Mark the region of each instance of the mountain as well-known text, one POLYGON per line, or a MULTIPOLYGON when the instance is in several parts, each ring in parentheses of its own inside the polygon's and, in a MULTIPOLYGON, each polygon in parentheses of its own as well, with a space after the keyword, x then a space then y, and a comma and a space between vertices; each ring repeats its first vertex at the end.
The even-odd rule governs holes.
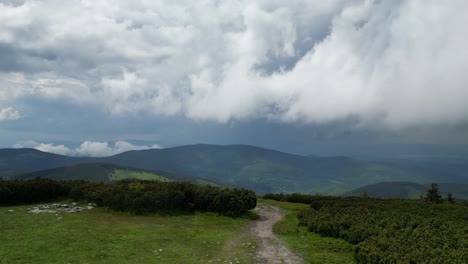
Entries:
POLYGON ((150 171, 111 164, 101 163, 85 163, 83 164, 60 167, 52 169, 36 171, 33 172, 16 175, 15 179, 27 179, 39 177, 44 178, 48 178, 56 180, 81 180, 107 182, 118 180, 131 179, 153 180, 164 181, 187 181, 199 184, 219 185, 204 179, 178 175, 170 173, 158 171, 150 171))
MULTIPOLYGON (((365 192, 369 197, 390 198, 418 198, 425 195, 431 184, 420 184, 412 182, 382 182, 380 183, 367 185, 356 189, 343 195, 348 196, 362 196, 365 192)), ((450 191, 456 199, 468 200, 468 184, 439 183, 439 190, 443 197, 445 198, 450 191)))
POLYGON ((339 193, 351 186, 360 186, 364 183, 379 181, 393 177, 396 173, 390 167, 381 167, 344 157, 317 158, 307 157, 256 147, 243 145, 218 146, 214 145, 191 145, 167 149, 158 149, 128 152, 104 159, 107 162, 123 165, 127 165, 150 170, 155 169, 206 178, 230 185, 247 187, 261 193, 270 192, 316 192, 339 193))
POLYGON ((64 156, 40 151, 35 149, 23 148, 25 149, 0 149, 0 176, 7 178, 14 178, 16 175, 28 172, 49 169, 57 167, 65 166, 89 162, 93 159, 89 158, 81 158, 64 156))
POLYGON ((90 163, 88 164, 82 164, 66 166, 50 169, 31 172, 17 175, 15 178, 20 179, 27 179, 39 177, 44 178, 48 178, 56 180, 77 180, 98 181, 107 182, 111 181, 112 174, 121 167, 115 165, 96 163, 90 163))
POLYGON ((369 197, 390 198, 416 198, 423 194, 427 189, 426 185, 410 182, 382 182, 380 183, 372 184, 361 187, 349 192, 344 194, 346 196, 362 196, 365 192, 369 197))
MULTIPOLYGON (((364 185, 387 181, 399 181, 423 183, 432 182, 446 182, 444 174, 431 174, 430 170, 420 167, 397 164, 389 164, 358 160, 340 156, 334 157, 302 156, 246 145, 234 145, 224 146, 199 144, 163 149, 153 149, 127 152, 113 156, 102 158, 81 158, 61 156, 29 149, 16 150, 10 149, 0 151, 0 174, 5 178, 17 177, 21 173, 64 167, 85 163, 102 163, 151 171, 161 171, 178 175, 187 175, 230 186, 236 186, 250 188, 260 193, 273 192, 281 192, 288 193, 292 192, 334 194, 341 194, 364 185)), ((468 183, 468 177, 457 177, 455 183, 468 183)))

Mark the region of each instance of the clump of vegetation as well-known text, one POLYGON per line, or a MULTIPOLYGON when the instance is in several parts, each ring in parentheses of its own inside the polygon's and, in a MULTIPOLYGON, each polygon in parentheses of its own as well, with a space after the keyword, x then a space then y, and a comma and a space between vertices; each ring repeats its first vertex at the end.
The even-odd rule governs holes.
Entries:
POLYGON ((48 179, 37 178, 32 180, 4 180, 0 179, 0 205, 28 204, 49 201, 61 197, 66 198, 70 191, 70 187, 66 184, 48 179))
POLYGON ((33 179, 31 180, 20 180, 8 181, 0 180, 0 205, 22 204, 43 202, 58 199, 65 199, 84 200, 95 203, 101 206, 105 206, 117 211, 126 211, 138 214, 145 214, 176 210, 189 212, 198 211, 208 211, 230 216, 239 216, 256 207, 256 196, 254 192, 246 189, 232 189, 209 186, 200 186, 185 182, 169 182, 147 181, 140 180, 136 181, 123 181, 109 184, 81 181, 66 181, 60 182, 47 179, 33 179))
MULTIPOLYGON (((427 191, 427 193, 425 199, 426 201, 436 203, 441 203, 443 200, 441 195, 440 194, 438 184, 434 183, 432 183, 430 188, 427 191)), ((453 199, 451 196, 451 194, 450 193, 450 198, 453 199)))
POLYGON ((362 197, 341 197, 302 195, 266 195, 270 199, 280 199, 284 201, 300 201, 310 203, 310 209, 300 211, 298 215, 299 225, 306 227, 309 232, 313 232, 328 237, 341 238, 355 245, 354 258, 359 263, 467 263, 468 257, 468 220, 467 207, 460 203, 442 203, 438 200, 433 202, 428 202, 421 200, 397 199, 382 199, 362 197))

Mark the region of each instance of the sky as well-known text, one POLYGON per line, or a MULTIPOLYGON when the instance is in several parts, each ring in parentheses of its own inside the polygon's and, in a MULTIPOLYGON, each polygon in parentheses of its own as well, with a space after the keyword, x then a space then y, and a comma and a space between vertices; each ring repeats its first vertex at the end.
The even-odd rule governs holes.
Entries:
POLYGON ((61 154, 77 156, 106 156, 134 149, 163 148, 196 143, 227 144, 250 144, 297 153, 313 153, 320 144, 335 146, 359 144, 468 144, 468 2, 464 0, 396 0, 392 1, 368 0, 202 0, 196 1, 136 0, 0 0, 0 147, 30 147, 61 154))

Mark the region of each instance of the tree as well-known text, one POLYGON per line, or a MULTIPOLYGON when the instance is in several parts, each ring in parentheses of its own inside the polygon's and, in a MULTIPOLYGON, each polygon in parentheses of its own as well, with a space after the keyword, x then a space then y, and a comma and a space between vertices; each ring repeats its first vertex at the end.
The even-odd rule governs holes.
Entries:
POLYGON ((438 184, 434 183, 432 183, 430 188, 427 191, 426 195, 425 200, 429 202, 438 203, 442 202, 442 197, 440 194, 438 184))
POLYGON ((447 195, 447 202, 451 203, 455 203, 455 201, 452 193, 450 191, 447 195))

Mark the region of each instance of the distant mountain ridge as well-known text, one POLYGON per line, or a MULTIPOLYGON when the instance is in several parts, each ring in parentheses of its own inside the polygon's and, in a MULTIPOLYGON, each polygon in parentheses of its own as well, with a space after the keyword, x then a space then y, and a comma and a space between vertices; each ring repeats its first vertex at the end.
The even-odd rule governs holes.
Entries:
MULTIPOLYGON (((382 182, 380 183, 367 185, 356 189, 352 191, 345 193, 344 196, 362 196, 364 193, 370 197, 387 198, 418 198, 425 195, 431 184, 420 184, 412 182, 382 182)), ((460 184, 442 183, 438 183, 440 193, 445 199, 448 192, 452 193, 456 199, 468 200, 468 184, 460 184)))
POLYGON ((296 192, 307 193, 342 194, 346 192, 365 185, 387 181, 400 181, 421 183, 438 182, 445 182, 468 183, 468 177, 461 173, 443 175, 431 174, 430 170, 423 168, 404 166, 397 164, 389 164, 364 161, 341 156, 333 157, 303 156, 247 145, 229 145, 225 146, 215 145, 197 144, 164 149, 156 149, 131 151, 104 158, 70 157, 47 153, 31 149, 0 149, 0 177, 12 178, 36 171, 87 163, 102 163, 151 171, 161 171, 178 175, 187 175, 230 186, 236 186, 250 188, 260 193, 273 192, 282 192, 287 193, 296 192))
POLYGON ((140 179, 166 181, 186 181, 194 183, 203 184, 218 185, 217 183, 203 179, 189 176, 178 175, 171 173, 159 171, 151 171, 117 165, 104 163, 82 163, 80 164, 67 166, 50 169, 31 172, 17 175, 15 179, 28 179, 40 177, 43 178, 49 178, 55 180, 80 180, 106 182, 127 179, 140 179))

